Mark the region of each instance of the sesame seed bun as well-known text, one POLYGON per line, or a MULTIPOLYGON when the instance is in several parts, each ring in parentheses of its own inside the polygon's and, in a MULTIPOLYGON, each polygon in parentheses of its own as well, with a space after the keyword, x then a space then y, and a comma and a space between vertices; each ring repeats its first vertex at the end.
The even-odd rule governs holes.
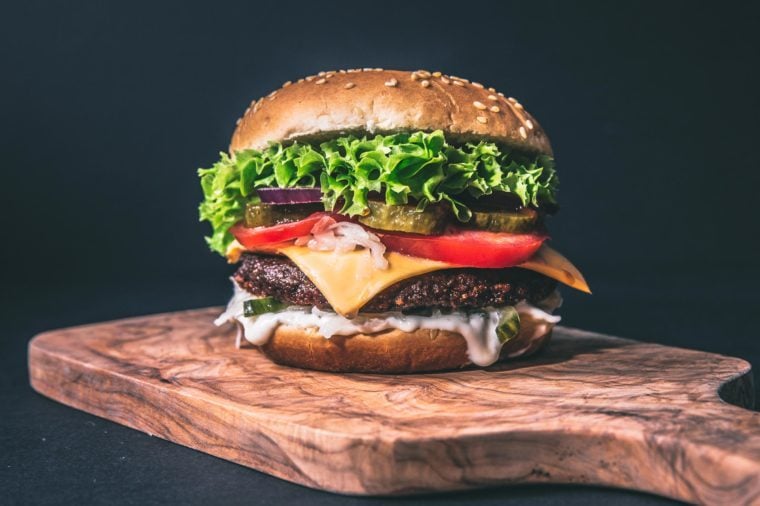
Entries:
POLYGON ((461 141, 487 139, 530 153, 552 154, 550 143, 544 131, 532 116, 514 99, 482 85, 462 78, 424 71, 403 71, 372 69, 353 69, 348 71, 323 72, 285 85, 262 99, 253 102, 239 121, 231 141, 230 153, 248 148, 263 149, 271 142, 320 140, 347 133, 391 133, 401 131, 424 131, 443 130, 449 138, 461 141))
MULTIPOLYGON (((260 350, 275 363, 295 367, 335 372, 396 373, 411 373, 458 369, 472 365, 467 354, 466 340, 458 333, 440 330, 421 330, 406 332, 394 329, 374 334, 356 334, 349 336, 334 336, 327 340, 313 329, 284 326, 279 326, 266 344, 260 346, 260 350)), ((505 344, 501 351, 499 361, 511 358, 531 355, 543 347, 550 339, 553 325, 534 320, 529 315, 521 315, 521 329, 517 336, 505 344)))

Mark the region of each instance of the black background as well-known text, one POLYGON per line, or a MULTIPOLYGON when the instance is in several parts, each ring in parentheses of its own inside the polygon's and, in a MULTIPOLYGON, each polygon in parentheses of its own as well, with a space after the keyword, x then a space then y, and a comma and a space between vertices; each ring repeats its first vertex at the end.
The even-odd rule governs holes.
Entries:
MULTIPOLYGON (((279 500, 344 504, 373 502, 310 491, 69 409, 34 394, 27 385, 25 346, 31 335, 46 329, 126 316, 218 304, 227 301, 229 267, 201 241, 208 227, 197 222, 196 208, 201 196, 194 169, 212 164, 227 145, 235 120, 249 103, 288 80, 323 70, 357 67, 424 68, 469 77, 517 97, 538 118, 552 138, 562 182, 560 214, 552 221, 553 243, 584 271, 595 293, 590 297, 565 290, 564 324, 617 335, 740 356, 760 365, 760 345, 756 333, 758 264, 757 216, 758 182, 760 15, 751 3, 708 5, 680 2, 621 5, 615 3, 399 2, 296 3, 279 1, 152 4, 83 2, 27 3, 0 7, 0 217, 2 221, 0 349, 0 502, 23 503, 109 502, 142 504, 156 501, 264 503, 279 500)), ((544 485, 426 498, 446 505, 465 502, 551 504, 612 500, 622 504, 654 504, 662 500, 637 493, 544 485)))

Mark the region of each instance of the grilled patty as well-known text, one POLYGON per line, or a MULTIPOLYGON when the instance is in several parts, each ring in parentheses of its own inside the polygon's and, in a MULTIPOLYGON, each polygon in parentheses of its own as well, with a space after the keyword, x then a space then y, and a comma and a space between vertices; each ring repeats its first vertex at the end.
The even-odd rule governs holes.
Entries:
MULTIPOLYGON (((488 269, 462 268, 438 271, 422 275, 402 281, 386 289, 371 300, 362 308, 362 312, 407 311, 433 308, 448 309, 474 309, 492 306, 512 305, 524 300, 534 303, 546 298, 556 287, 556 281, 535 272, 518 268, 488 269)), ((306 275, 290 260, 285 257, 247 253, 242 256, 241 264, 233 277, 237 284, 253 295, 274 297, 286 303, 296 305, 315 306, 321 309, 332 309, 322 294, 306 275)))

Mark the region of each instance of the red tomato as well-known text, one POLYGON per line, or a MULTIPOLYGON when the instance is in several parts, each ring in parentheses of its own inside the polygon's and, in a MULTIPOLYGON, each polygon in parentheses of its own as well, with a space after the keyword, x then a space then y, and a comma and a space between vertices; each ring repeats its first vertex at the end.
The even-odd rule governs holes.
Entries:
POLYGON ((315 213, 304 219, 299 221, 266 227, 246 228, 243 223, 239 223, 230 228, 230 232, 245 248, 250 250, 259 249, 263 246, 289 241, 308 234, 314 226, 326 213, 315 213))
POLYGON ((514 266, 528 260, 548 237, 542 234, 521 234, 499 233, 469 230, 459 230, 440 235, 425 235, 406 233, 387 233, 375 230, 375 232, 390 251, 394 251, 408 255, 443 261, 463 266, 485 268, 501 268, 514 266))
MULTIPOLYGON (((493 268, 511 267, 529 259, 547 238, 544 234, 521 234, 497 233, 469 230, 453 230, 441 235, 427 235, 393 232, 389 232, 373 229, 374 233, 378 235, 389 251, 394 251, 408 255, 437 260, 468 267, 493 268)), ((314 226, 325 216, 329 216, 338 221, 346 220, 347 217, 331 213, 315 213, 304 220, 267 227, 248 228, 239 223, 230 228, 230 232, 246 249, 271 252, 297 238, 309 234, 314 226)))

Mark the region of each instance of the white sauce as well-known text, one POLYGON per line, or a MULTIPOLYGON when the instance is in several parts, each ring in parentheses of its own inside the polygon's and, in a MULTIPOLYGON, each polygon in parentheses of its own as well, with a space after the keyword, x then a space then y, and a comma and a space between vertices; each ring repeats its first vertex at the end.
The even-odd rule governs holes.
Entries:
MULTIPOLYGON (((431 316, 405 315, 399 312, 360 315, 349 319, 332 312, 322 311, 314 307, 291 306, 280 312, 263 314, 255 317, 244 317, 243 302, 253 297, 233 282, 235 292, 226 309, 215 321, 216 326, 231 321, 238 322, 242 327, 242 333, 246 340, 255 345, 264 345, 280 325, 304 328, 313 328, 327 339, 335 335, 352 335, 358 333, 370 334, 389 329, 397 329, 407 332, 423 329, 445 330, 461 334, 467 342, 469 359, 476 365, 487 366, 497 361, 502 345, 495 332, 501 315, 497 309, 489 308, 483 312, 470 314, 459 312, 443 314, 436 310, 431 316)), ((561 318, 522 301, 516 307, 521 318, 530 317, 535 323, 534 335, 527 339, 523 349, 510 353, 510 357, 519 356, 527 350, 532 340, 543 335, 558 322, 561 318)), ((555 297, 551 301, 547 299, 541 306, 552 312, 561 302, 561 298, 555 297)))

